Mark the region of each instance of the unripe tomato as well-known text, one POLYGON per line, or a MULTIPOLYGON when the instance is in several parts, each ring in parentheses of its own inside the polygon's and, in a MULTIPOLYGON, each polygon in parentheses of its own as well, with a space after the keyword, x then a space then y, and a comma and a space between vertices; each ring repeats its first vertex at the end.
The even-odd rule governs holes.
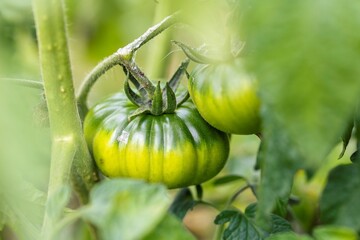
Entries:
POLYGON ((106 99, 93 107, 86 116, 84 123, 84 130, 86 139, 98 167, 105 176, 112 177, 127 177, 141 179, 151 182, 162 182, 170 188, 176 188, 199 184, 215 176, 223 167, 228 157, 229 149, 229 135, 210 126, 199 114, 192 102, 188 101, 183 104, 173 113, 159 115, 141 114, 129 122, 128 116, 135 111, 138 107, 129 101, 124 93, 118 93, 106 99))
POLYGON ((235 134, 255 134, 260 132, 260 124, 259 109, 260 103, 256 92, 257 86, 256 81, 244 71, 241 60, 237 59, 232 61, 218 64, 203 65, 199 65, 190 76, 189 85, 189 89, 190 95, 202 117, 214 127, 225 132, 235 134))

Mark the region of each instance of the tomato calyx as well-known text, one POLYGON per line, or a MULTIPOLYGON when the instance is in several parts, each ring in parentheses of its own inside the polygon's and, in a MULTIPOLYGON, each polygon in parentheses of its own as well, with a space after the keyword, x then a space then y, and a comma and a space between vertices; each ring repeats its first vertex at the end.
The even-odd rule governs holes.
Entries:
POLYGON ((186 69, 189 63, 189 59, 187 59, 182 62, 177 70, 172 77, 169 82, 166 82, 165 86, 161 88, 160 80, 156 86, 152 86, 155 90, 151 95, 146 90, 125 67, 123 69, 127 76, 124 85, 124 91, 129 100, 139 108, 135 111, 129 116, 129 121, 142 114, 161 115, 167 113, 172 113, 183 103, 188 99, 190 95, 187 91, 183 92, 177 96, 175 93, 179 86, 181 77, 186 73, 186 69), (130 87, 130 81, 138 91, 136 92, 130 87))

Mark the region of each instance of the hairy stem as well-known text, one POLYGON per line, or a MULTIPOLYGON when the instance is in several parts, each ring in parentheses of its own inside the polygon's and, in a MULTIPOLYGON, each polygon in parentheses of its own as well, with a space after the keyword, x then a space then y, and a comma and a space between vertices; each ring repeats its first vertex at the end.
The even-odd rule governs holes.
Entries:
POLYGON ((43 83, 39 81, 33 80, 24 79, 12 78, 0 78, 0 81, 3 82, 7 83, 14 84, 18 85, 42 90, 44 87, 43 83))
POLYGON ((91 88, 95 83, 99 77, 103 75, 106 71, 110 69, 116 65, 120 64, 120 61, 117 53, 114 53, 102 61, 94 68, 92 70, 85 78, 85 79, 80 87, 79 92, 77 98, 78 103, 86 110, 86 102, 89 92, 91 88))
POLYGON ((51 205, 51 202, 56 202, 58 197, 58 193, 63 186, 68 186, 70 178, 71 167, 77 148, 77 144, 75 140, 73 134, 68 136, 64 136, 61 138, 53 139, 52 152, 51 158, 52 160, 50 171, 50 179, 47 199, 46 208, 43 225, 42 232, 41 234, 43 239, 52 239, 51 235, 58 221, 58 217, 50 216, 49 213, 53 210, 54 206, 51 205), (60 159, 62 160, 61 164, 54 164, 55 161, 52 159, 60 159))
POLYGON ((134 77, 145 90, 151 99, 155 90, 155 88, 151 82, 140 69, 135 63, 133 59, 134 53, 143 45, 168 28, 176 22, 177 18, 177 14, 172 15, 167 17, 164 20, 150 28, 142 35, 126 46, 121 48, 98 64, 85 78, 79 90, 78 95, 78 100, 79 104, 85 108, 88 95, 90 90, 100 76, 104 74, 108 70, 116 65, 120 65, 126 68, 130 74, 134 77))
MULTIPOLYGON (((72 168, 78 169, 77 173, 81 175, 76 178, 81 180, 86 187, 85 191, 77 192, 82 200, 86 202, 88 198, 88 193, 97 178, 93 162, 86 146, 85 140, 83 136, 81 123, 78 111, 74 92, 68 47, 65 24, 64 11, 62 0, 34 0, 33 5, 39 48, 41 71, 49 114, 50 126, 52 138, 52 149, 50 179, 49 180, 47 205, 55 192, 63 186, 69 184, 70 177, 72 168), (80 154, 82 158, 76 158, 80 154)), ((43 227, 43 233, 51 229, 51 220, 49 216, 45 215, 43 227)))
POLYGON ((126 46, 125 48, 119 49, 120 52, 127 53, 124 56, 132 57, 133 53, 137 51, 140 47, 155 37, 175 23, 178 19, 178 17, 179 13, 173 13, 175 14, 169 16, 165 18, 159 23, 148 29, 145 33, 135 40, 126 46))

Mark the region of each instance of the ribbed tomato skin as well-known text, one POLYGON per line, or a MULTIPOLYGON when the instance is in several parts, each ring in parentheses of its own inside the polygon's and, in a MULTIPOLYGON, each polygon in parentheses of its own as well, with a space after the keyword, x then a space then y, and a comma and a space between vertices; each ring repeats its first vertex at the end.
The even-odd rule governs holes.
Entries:
POLYGON ((256 92, 256 81, 244 72, 242 64, 240 60, 234 60, 234 61, 212 65, 201 65, 192 72, 189 82, 189 89, 190 95, 199 112, 204 119, 214 127, 222 131, 233 134, 255 134, 260 132, 260 119, 259 114, 260 102, 256 92))
POLYGON ((157 182, 165 184, 170 188, 176 188, 199 184, 215 176, 223 167, 228 157, 229 151, 229 135, 210 126, 199 114, 191 101, 186 102, 173 113, 156 116, 148 114, 137 116, 133 121, 128 121, 129 115, 138 108, 129 101, 123 93, 119 93, 110 97, 93 107, 86 116, 84 123, 85 136, 89 147, 99 168, 104 175, 110 177, 127 177, 145 180, 149 182, 157 182))

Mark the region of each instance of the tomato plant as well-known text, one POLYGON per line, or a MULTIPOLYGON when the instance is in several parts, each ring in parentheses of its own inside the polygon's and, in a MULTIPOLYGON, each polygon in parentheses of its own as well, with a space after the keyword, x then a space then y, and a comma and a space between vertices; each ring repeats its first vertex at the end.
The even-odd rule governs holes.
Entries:
POLYGON ((218 129, 229 133, 238 134, 256 134, 260 132, 260 117, 259 113, 260 105, 260 101, 257 95, 257 84, 255 79, 246 72, 240 59, 235 59, 227 62, 216 64, 211 64, 203 66, 200 65, 191 75, 189 82, 189 92, 200 113, 205 120, 218 129))
POLYGON ((334 239, 339 240, 357 240, 360 232, 360 209, 358 202, 360 195, 360 120, 359 116, 360 62, 360 2, 356 0, 305 1, 211 0, 108 1, 94 4, 90 1, 4 0, 0 3, 0 113, 0 239, 12 240, 105 239, 186 240, 190 239, 237 240, 289 239, 306 240, 334 239), (40 124, 33 123, 34 119, 40 120, 40 124))

